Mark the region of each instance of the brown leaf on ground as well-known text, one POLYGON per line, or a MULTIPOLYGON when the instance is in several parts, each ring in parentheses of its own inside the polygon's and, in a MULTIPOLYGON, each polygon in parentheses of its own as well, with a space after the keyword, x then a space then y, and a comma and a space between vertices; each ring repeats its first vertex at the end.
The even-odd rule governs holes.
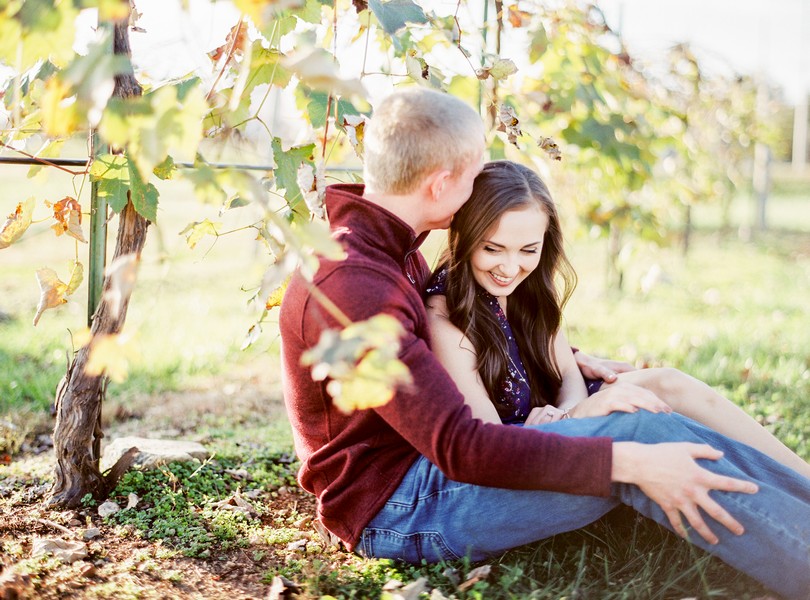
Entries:
POLYGON ((272 584, 267 597, 267 600, 288 600, 298 595, 301 591, 300 586, 286 578, 281 576, 275 576, 273 579, 272 584))
POLYGON ((88 554, 86 544, 78 541, 69 541, 58 538, 37 538, 33 540, 31 555, 33 557, 43 556, 51 554, 61 561, 67 563, 71 563, 86 558, 88 554))
POLYGON ((483 565, 474 569, 469 572, 466 580, 462 584, 458 586, 458 591, 465 591, 473 586, 480 581, 486 580, 489 576, 491 572, 491 565, 483 565))

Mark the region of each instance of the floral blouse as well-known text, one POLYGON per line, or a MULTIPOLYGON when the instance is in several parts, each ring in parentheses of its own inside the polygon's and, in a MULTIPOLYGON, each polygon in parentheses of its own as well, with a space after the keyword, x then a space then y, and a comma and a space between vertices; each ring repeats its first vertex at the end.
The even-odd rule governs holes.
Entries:
MULTIPOLYGON (((507 340, 509 361, 508 368, 509 373, 502 384, 499 395, 493 399, 504 424, 523 423, 531 410, 531 393, 526 374, 512 330, 507 318, 496 297, 477 285, 477 293, 485 302, 496 318, 507 340)), ((446 288, 446 270, 442 269, 434 274, 428 284, 425 295, 444 295, 446 288)))

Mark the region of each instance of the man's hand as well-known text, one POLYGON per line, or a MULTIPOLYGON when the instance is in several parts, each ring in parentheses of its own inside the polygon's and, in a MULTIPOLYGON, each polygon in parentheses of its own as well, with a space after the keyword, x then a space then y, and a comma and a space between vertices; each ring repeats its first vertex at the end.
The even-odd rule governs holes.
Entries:
POLYGON ((634 366, 628 363, 624 362, 593 357, 578 350, 574 355, 575 360, 583 376, 592 379, 601 379, 609 383, 613 383, 616 379, 618 373, 636 370, 634 366))
POLYGON ((633 413, 641 409, 656 413, 672 413, 671 407, 652 392, 637 385, 624 382, 619 382, 605 387, 594 394, 584 399, 570 409, 570 416, 574 418, 581 418, 607 415, 613 412, 624 412, 633 413))
POLYGON ((723 453, 707 445, 682 442, 678 443, 643 444, 632 442, 614 442, 612 481, 637 484, 642 492, 659 505, 667 516, 674 530, 684 538, 689 538, 682 520, 683 516, 696 532, 710 544, 716 544, 718 539, 705 522, 699 508, 737 535, 744 533, 742 525, 708 495, 713 490, 754 494, 759 490, 755 483, 716 474, 698 465, 696 459, 719 460, 723 453))

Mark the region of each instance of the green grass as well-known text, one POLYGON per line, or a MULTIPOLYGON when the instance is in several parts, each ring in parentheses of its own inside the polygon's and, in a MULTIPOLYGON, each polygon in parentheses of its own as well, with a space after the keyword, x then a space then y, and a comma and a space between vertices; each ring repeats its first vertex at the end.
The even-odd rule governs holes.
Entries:
MULTIPOLYGON (((581 282, 565 314, 569 341, 592 354, 625 359, 640 365, 671 365, 709 382, 764 423, 800 455, 810 459, 810 338, 807 334, 806 302, 810 287, 810 196, 797 194, 773 201, 773 222, 791 224, 791 232, 779 231, 763 235, 748 244, 710 232, 717 218, 706 211, 696 211, 697 232, 686 259, 675 250, 636 246, 626 270, 624 295, 618 296, 604 291, 604 243, 577 239, 570 244, 571 255, 581 282)), ((267 582, 280 573, 304 586, 306 597, 377 598, 392 578, 406 583, 425 576, 429 587, 457 598, 753 598, 765 594, 760 586, 653 524, 621 508, 588 528, 513 550, 492 561, 491 576, 460 592, 459 585, 474 566, 467 563, 411 567, 384 561, 368 561, 309 543, 307 553, 298 557, 287 551, 284 565, 266 573, 267 582)), ((257 312, 246 305, 250 294, 239 289, 257 284, 267 258, 242 234, 202 242, 193 252, 177 234, 190 220, 216 219, 216 207, 201 207, 181 186, 165 193, 159 228, 151 229, 127 323, 138 335, 142 354, 125 383, 110 387, 110 397, 124 406, 132 396, 162 394, 206 385, 244 367, 278 368, 277 341, 272 323, 256 346, 243 353, 238 349, 257 312)), ((128 492, 136 493, 142 501, 137 508, 113 516, 123 535, 144 537, 178 553, 203 558, 236 549, 262 554, 300 537, 300 514, 265 515, 257 522, 211 508, 238 488, 272 490, 291 484, 296 466, 280 458, 292 450, 289 426, 279 416, 267 417, 259 409, 236 415, 219 409, 188 415, 184 426, 216 449, 216 459, 202 467, 172 465, 150 474, 134 471, 126 475, 113 496, 125 506, 128 492), (252 478, 248 484, 229 476, 224 469, 246 469, 252 478)), ((21 415, 47 412, 70 349, 70 334, 84 324, 84 285, 67 305, 45 313, 36 329, 30 325, 38 296, 33 274, 40 265, 60 269, 76 252, 72 241, 54 238, 41 223, 13 247, 0 252, 0 309, 12 317, 0 323, 0 418, 14 422, 21 415)), ((16 197, 0 200, 0 211, 10 212, 16 197)), ((435 253, 443 236, 433 235, 427 249, 435 253)))

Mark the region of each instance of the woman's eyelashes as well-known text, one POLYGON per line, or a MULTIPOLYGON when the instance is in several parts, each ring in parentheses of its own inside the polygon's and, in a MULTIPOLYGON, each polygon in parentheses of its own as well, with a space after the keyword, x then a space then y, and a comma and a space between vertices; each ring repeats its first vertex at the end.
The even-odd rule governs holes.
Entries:
MULTIPOLYGON (((502 251, 502 249, 491 246, 486 245, 482 247, 484 251, 490 254, 495 254, 502 251)), ((525 254, 538 254, 538 248, 534 247, 530 247, 521 249, 521 252, 525 254)))

